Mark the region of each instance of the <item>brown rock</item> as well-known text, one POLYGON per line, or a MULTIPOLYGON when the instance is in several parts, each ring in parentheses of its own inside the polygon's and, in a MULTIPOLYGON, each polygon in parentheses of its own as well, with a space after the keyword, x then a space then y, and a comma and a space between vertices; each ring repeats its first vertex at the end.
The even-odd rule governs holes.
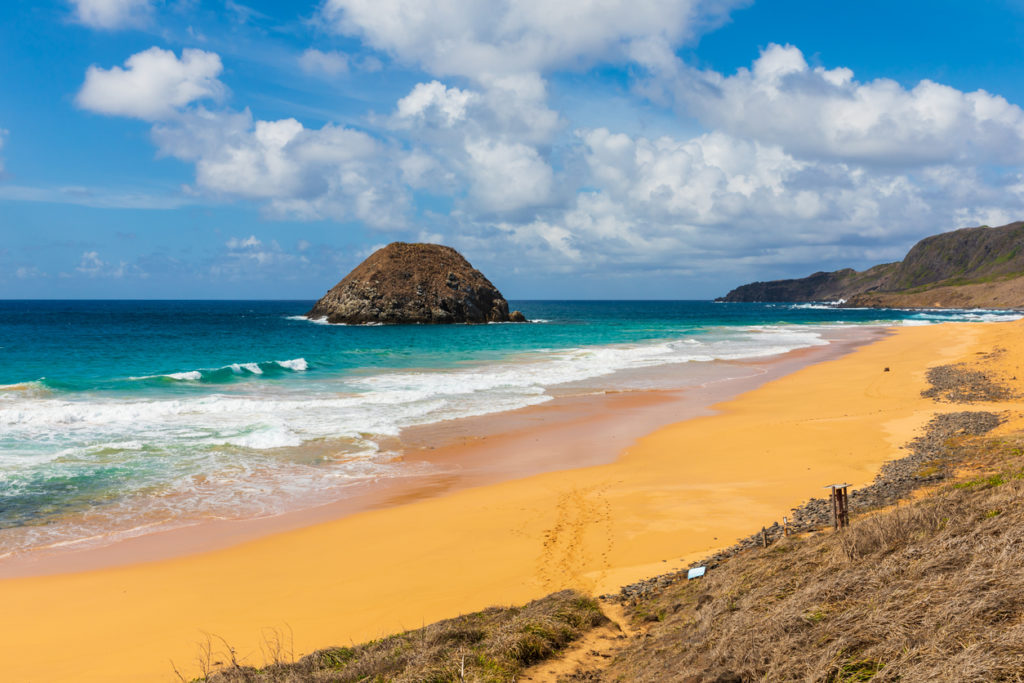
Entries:
POLYGON ((521 311, 515 310, 510 313, 508 318, 509 322, 528 322, 525 316, 521 311))
POLYGON ((375 252, 326 293, 306 315, 310 318, 326 318, 328 322, 352 324, 380 323, 395 324, 422 323, 470 323, 503 322, 510 320, 507 301, 488 279, 470 265, 463 256, 450 247, 433 244, 394 242, 375 252))

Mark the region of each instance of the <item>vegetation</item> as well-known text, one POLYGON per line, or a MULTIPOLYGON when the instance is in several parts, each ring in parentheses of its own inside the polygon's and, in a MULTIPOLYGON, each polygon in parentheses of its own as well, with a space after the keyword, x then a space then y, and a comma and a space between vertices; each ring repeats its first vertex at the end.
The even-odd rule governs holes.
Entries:
POLYGON ((680 581, 627 607, 636 623, 646 625, 646 637, 620 652, 608 668, 577 680, 624 681, 802 680, 827 681, 1018 681, 1024 679, 1024 484, 1021 439, 978 439, 975 444, 977 474, 941 489, 919 501, 856 519, 846 531, 785 538, 770 547, 738 555, 697 581, 680 581), (665 614, 662 620, 649 621, 650 614, 665 614))
MULTIPOLYGON (((349 647, 326 648, 292 663, 279 639, 274 639, 269 648, 273 664, 260 669, 240 665, 234 662, 214 672, 212 649, 208 646, 200 656, 200 667, 208 673, 197 680, 206 683, 370 682, 375 681, 416 682, 446 682, 453 681, 496 682, 513 681, 524 667, 552 656, 587 631, 607 621, 594 599, 566 589, 521 607, 493 608, 433 624, 420 629, 349 647)), ((233 656, 226 644, 228 661, 233 656)))

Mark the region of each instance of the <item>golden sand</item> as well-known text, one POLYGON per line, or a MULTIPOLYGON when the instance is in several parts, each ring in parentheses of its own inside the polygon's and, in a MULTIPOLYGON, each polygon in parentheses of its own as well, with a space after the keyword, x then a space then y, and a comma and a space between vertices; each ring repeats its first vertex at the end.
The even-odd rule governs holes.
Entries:
MULTIPOLYGON (((223 662, 224 638, 244 663, 259 664, 265 655, 264 639, 274 628, 293 639, 295 656, 332 644, 349 644, 496 604, 520 603, 568 586, 600 593, 680 565, 680 559, 700 556, 776 520, 833 481, 867 484, 883 462, 901 455, 899 450, 941 405, 919 397, 927 367, 1014 344, 1024 330, 1024 322, 907 327, 837 360, 809 366, 718 406, 721 414, 693 419, 656 431, 633 445, 615 463, 547 474, 459 491, 446 496, 375 510, 197 555, 84 573, 0 581, 0 680, 137 681, 175 680, 170 661, 187 676, 197 675, 198 644, 210 633, 223 662)), ((1018 363, 1016 351, 1000 363, 1018 363)))

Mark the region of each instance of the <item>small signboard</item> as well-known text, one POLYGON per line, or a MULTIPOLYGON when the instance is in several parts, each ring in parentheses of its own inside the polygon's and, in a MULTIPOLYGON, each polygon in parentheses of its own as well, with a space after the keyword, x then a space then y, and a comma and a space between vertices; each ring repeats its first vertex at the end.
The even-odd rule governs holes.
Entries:
POLYGON ((692 568, 688 570, 687 578, 690 580, 704 576, 706 567, 702 566, 700 567, 692 568))

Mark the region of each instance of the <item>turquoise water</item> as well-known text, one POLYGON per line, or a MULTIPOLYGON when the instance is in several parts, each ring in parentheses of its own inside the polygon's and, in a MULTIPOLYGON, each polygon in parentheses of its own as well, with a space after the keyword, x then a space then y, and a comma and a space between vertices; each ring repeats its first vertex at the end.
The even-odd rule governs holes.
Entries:
POLYGON ((720 360, 757 357, 824 343, 821 331, 832 326, 927 323, 944 320, 993 320, 1012 316, 993 312, 918 312, 837 309, 827 306, 693 302, 511 302, 537 323, 439 326, 332 326, 301 319, 313 301, 230 302, 6 301, 0 309, 0 555, 48 545, 107 538, 210 517, 240 517, 273 513, 344 497, 346 486, 370 478, 410 473, 379 444, 407 427, 543 403, 555 392, 586 382, 589 391, 613 383, 620 389, 631 371, 671 366, 678 370, 720 360))

